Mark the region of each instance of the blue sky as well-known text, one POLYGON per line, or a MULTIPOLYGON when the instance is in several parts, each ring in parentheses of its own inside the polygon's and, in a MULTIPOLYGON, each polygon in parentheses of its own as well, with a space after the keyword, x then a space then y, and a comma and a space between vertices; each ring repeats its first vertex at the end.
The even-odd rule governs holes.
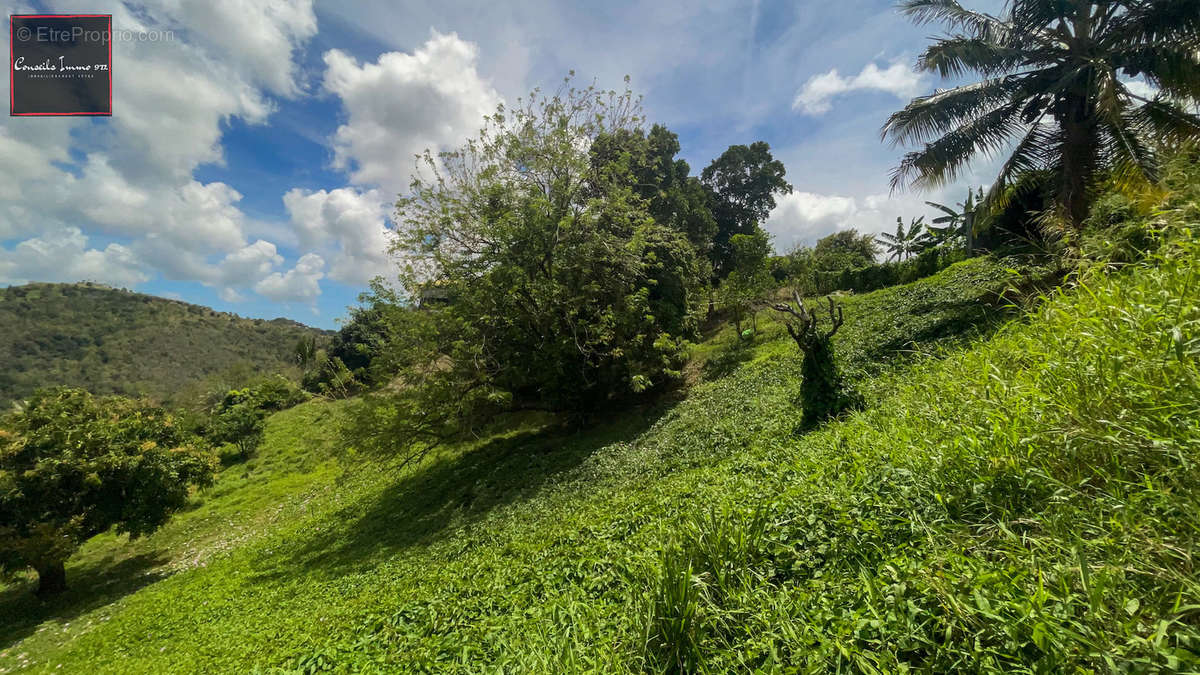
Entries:
MULTIPOLYGON (((933 194, 889 194, 888 173, 903 151, 880 142, 878 130, 887 115, 913 96, 951 85, 911 71, 911 64, 937 28, 912 26, 885 0, 825 2, 685 1, 566 3, 537 0, 518 3, 275 0, 168 0, 154 3, 89 1, 18 4, 13 12, 101 12, 114 14, 114 28, 133 32, 135 39, 114 43, 114 113, 112 119, 0 118, 0 284, 90 279, 256 317, 284 317, 332 328, 372 277, 393 267, 385 253, 390 205, 407 184, 413 152, 453 148, 477 129, 481 115, 538 87, 554 88, 572 68, 578 80, 616 88, 628 73, 651 118, 679 133, 684 155, 696 173, 730 144, 766 140, 784 163, 796 192, 782 200, 766 225, 780 251, 846 227, 875 232, 892 228, 896 217, 928 214, 923 200, 958 201, 967 184, 988 181, 993 162, 984 160, 959 184, 933 194)), ((966 4, 996 12, 995 1, 966 4)))

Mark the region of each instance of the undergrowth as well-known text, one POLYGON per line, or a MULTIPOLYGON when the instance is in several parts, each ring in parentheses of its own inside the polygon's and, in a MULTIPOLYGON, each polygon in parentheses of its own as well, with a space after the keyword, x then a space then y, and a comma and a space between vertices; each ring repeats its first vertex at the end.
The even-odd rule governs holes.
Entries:
MULTIPOLYGON (((865 408, 805 433, 798 411, 799 357, 780 325, 765 317, 749 346, 726 331, 695 349, 695 364, 703 378, 685 396, 576 433, 529 425, 440 452, 398 472, 373 464, 331 474, 265 531, 188 568, 74 614, 53 614, 0 647, 0 668, 105 672, 247 671, 272 672, 585 672, 662 671, 1030 672, 1187 670, 1195 661, 1199 596, 1192 561, 1197 519, 1195 461, 1200 442, 1195 242, 1183 235, 1153 260, 1077 276, 1069 290, 1048 292, 1025 319, 1008 323, 1023 300, 1059 280, 1056 270, 1025 261, 974 259, 914 284, 844 299, 846 323, 835 339, 839 365, 864 395, 865 408)), ((269 436, 258 457, 282 467, 297 449, 280 447, 269 436)), ((253 486, 204 497, 209 509, 250 497, 253 486)))

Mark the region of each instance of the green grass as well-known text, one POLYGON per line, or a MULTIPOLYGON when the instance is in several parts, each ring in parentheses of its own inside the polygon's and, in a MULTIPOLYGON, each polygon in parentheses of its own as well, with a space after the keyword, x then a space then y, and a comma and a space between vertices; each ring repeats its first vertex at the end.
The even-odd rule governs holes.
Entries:
POLYGON ((345 472, 328 461, 337 408, 314 402, 276 416, 255 468, 230 467, 200 505, 151 538, 129 545, 107 537, 90 543, 67 570, 78 590, 105 579, 125 579, 110 591, 77 590, 51 607, 36 609, 25 585, 6 589, 0 601, 5 616, 0 668, 75 672, 323 671, 601 672, 655 670, 945 671, 1115 669, 1185 669, 1193 657, 1199 599, 1190 558, 1196 539, 1195 459, 1200 443, 1197 246, 1189 244, 1161 264, 1086 277, 1075 290, 1039 303, 1028 320, 1011 321, 1015 302, 1052 271, 1010 261, 971 260, 911 285, 846 299, 846 324, 835 339, 842 366, 866 397, 865 409, 810 433, 799 434, 798 358, 780 326, 764 315, 751 346, 723 330, 695 350, 698 380, 686 395, 574 434, 528 425, 443 452, 401 472, 343 455, 345 472), (132 584, 138 557, 156 552, 171 562, 148 566, 157 576, 132 584), (188 541, 208 542, 199 565, 180 564, 188 541))

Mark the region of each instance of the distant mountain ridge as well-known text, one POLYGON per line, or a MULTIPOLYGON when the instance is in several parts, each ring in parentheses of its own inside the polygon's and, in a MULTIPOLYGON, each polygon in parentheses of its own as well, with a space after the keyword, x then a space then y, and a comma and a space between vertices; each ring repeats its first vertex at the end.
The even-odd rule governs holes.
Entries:
POLYGON ((0 409, 31 394, 38 387, 58 385, 80 386, 98 394, 145 395, 164 400, 184 387, 247 362, 268 373, 294 366, 294 347, 302 336, 329 336, 332 332, 310 327, 289 319, 251 319, 186 302, 85 282, 73 284, 34 283, 0 289, 0 409))

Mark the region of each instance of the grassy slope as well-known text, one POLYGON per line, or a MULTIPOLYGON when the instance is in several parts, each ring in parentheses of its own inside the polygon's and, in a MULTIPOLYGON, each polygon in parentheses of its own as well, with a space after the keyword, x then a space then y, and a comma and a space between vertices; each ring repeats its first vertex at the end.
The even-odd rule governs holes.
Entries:
POLYGON ((242 363, 252 363, 265 372, 276 372, 291 365, 292 351, 300 336, 325 333, 282 318, 270 321, 247 319, 178 301, 87 284, 38 284, 0 288, 0 407, 29 394, 37 387, 64 384, 83 387, 93 392, 162 397, 177 393, 188 385, 242 363))
MULTIPOLYGON (((226 475, 201 506, 128 552, 112 540, 92 542, 69 570, 77 587, 111 574, 139 551, 161 551, 180 572, 136 590, 81 594, 26 620, 6 620, 0 668, 143 672, 293 668, 479 670, 482 664, 539 671, 762 667, 786 664, 896 670, 896 660, 940 670, 1013 667, 1039 658, 1051 670, 1072 661, 1100 665, 1103 652, 1167 665, 1194 632, 1190 552, 1196 521, 1192 459, 1199 443, 1196 358, 1193 250, 1178 263, 1112 281, 1099 276, 1086 291, 1050 302, 1036 321, 1005 327, 1000 336, 962 350, 963 333, 995 317, 996 293, 1012 280, 1001 264, 969 260, 929 280, 848 300, 837 349, 865 392, 869 409, 806 435, 795 434, 798 360, 778 325, 767 322, 754 349, 735 349, 728 330, 699 349, 708 377, 681 400, 571 436, 525 429, 450 451, 398 476, 372 468, 341 474, 326 463, 303 482, 263 466, 268 488, 226 475), (946 358, 896 359, 913 340, 951 349, 946 358), (201 566, 181 566, 181 542, 211 536, 201 566), (256 535, 238 541, 221 519, 234 512, 256 535), (1162 339, 1181 329, 1178 351, 1162 339)), ((306 417, 334 413, 315 402, 276 417, 260 461, 285 465, 300 446, 319 452, 293 434, 325 428, 306 417)), ((3 611, 29 611, 21 589, 8 589, 3 611)))

